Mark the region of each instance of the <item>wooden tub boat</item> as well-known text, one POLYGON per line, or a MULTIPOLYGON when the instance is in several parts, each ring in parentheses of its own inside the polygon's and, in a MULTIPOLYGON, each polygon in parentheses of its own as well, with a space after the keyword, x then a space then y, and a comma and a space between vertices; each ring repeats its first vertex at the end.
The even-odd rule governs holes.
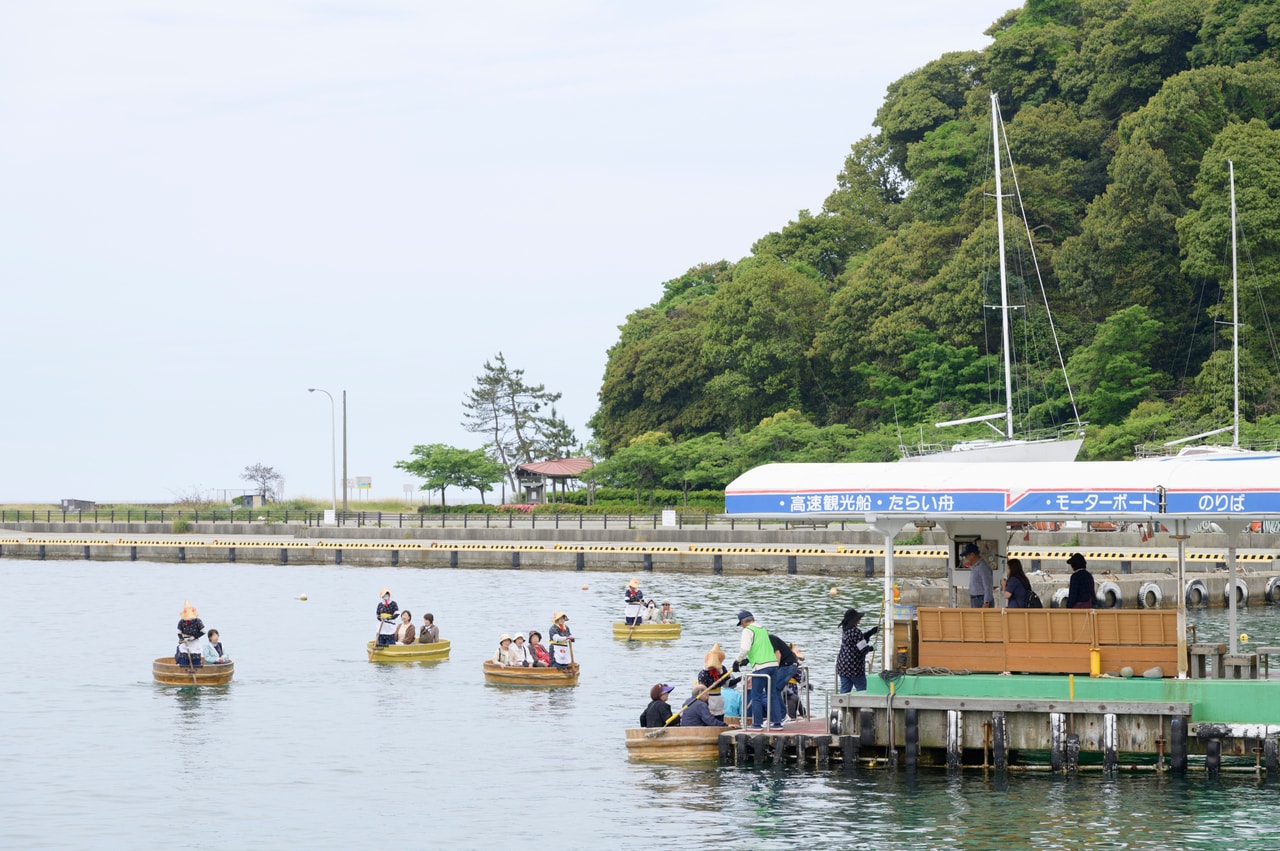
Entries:
POLYGON ((207 664, 194 668, 177 664, 171 656, 157 658, 153 662, 153 676, 157 683, 178 686, 209 685, 224 685, 232 680, 234 672, 234 663, 207 664))
POLYGON ((375 642, 371 641, 367 643, 367 650, 369 661, 382 662, 436 661, 448 659, 450 651, 450 642, 446 640, 427 644, 391 645, 380 647, 375 647, 375 642))
POLYGON ((634 728, 625 730, 628 756, 638 761, 679 762, 714 761, 718 759, 719 734, 736 730, 736 727, 681 727, 678 721, 665 728, 634 728), (651 737, 647 735, 659 730, 661 735, 651 737))
POLYGON ((534 668, 502 666, 486 660, 483 667, 485 682, 490 684, 516 686, 550 687, 571 686, 578 684, 579 674, 579 667, 576 662, 565 668, 534 668))
POLYGON ((669 640, 678 639, 681 634, 681 625, 677 623, 668 624, 654 623, 646 623, 638 624, 634 628, 622 622, 614 622, 612 626, 614 639, 651 640, 669 640))

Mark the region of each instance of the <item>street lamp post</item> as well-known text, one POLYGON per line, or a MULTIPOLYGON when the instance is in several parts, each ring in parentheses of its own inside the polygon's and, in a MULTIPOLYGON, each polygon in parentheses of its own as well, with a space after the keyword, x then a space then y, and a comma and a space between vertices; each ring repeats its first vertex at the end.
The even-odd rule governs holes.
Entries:
POLYGON ((328 391, 318 388, 308 388, 308 393, 320 392, 325 394, 329 399, 331 407, 331 474, 333 509, 336 515, 337 510, 336 485, 336 416, 334 398, 328 391))

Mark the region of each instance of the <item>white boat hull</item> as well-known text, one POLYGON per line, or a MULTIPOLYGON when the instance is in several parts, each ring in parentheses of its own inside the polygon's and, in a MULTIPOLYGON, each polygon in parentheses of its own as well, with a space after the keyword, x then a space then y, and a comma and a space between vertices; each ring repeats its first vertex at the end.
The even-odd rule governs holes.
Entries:
POLYGON ((1056 461, 1065 462, 1074 461, 1083 443, 1082 437, 1073 439, 1033 441, 1021 440, 995 441, 977 441, 957 444, 947 450, 926 454, 901 457, 900 462, 1033 462, 1056 461))

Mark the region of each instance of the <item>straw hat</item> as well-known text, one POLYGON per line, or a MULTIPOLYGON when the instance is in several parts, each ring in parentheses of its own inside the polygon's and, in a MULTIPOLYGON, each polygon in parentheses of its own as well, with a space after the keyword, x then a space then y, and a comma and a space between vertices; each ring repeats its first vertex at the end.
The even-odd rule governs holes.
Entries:
POLYGON ((634 577, 630 579, 627 587, 632 588, 638 588, 640 585, 639 579, 634 577))
POLYGON ((568 617, 563 611, 558 611, 553 614, 552 622, 554 623, 558 621, 563 618, 567 621, 568 617))
POLYGON ((380 597, 382 596, 386 596, 391 595, 391 593, 389 589, 385 588, 383 588, 379 595, 380 597))
POLYGON ((184 601, 184 606, 181 613, 181 618, 187 620, 198 618, 197 609, 188 601, 184 601))
POLYGON ((727 656, 718 643, 714 643, 712 647, 707 653, 704 658, 704 667, 718 667, 727 656))

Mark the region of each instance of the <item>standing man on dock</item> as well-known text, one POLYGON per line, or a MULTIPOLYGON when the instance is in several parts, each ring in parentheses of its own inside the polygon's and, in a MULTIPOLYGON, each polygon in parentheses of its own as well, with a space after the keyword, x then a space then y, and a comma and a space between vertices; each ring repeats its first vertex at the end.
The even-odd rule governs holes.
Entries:
MULTIPOLYGON (((773 690, 774 676, 777 671, 777 659, 768 631, 755 624, 753 614, 745 609, 739 612, 737 623, 742 629, 739 653, 732 666, 733 672, 739 672, 744 661, 751 665, 751 675, 748 696, 748 713, 750 724, 745 729, 751 731, 762 731, 770 694, 773 690)), ((774 729, 781 729, 781 718, 776 718, 774 729)))
POLYGON ((993 575, 991 567, 981 556, 981 552, 975 543, 970 542, 963 548, 964 567, 970 571, 969 593, 972 608, 994 608, 993 585, 993 575))

